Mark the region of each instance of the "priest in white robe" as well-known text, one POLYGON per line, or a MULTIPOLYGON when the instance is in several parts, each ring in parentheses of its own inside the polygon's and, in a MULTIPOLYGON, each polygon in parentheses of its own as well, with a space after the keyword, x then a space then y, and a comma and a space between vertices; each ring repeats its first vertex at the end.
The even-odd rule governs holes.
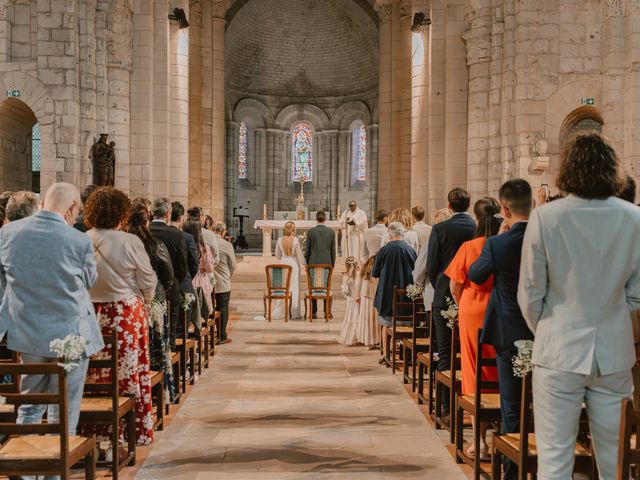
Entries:
POLYGON ((352 256, 356 258, 361 266, 365 259, 365 238, 364 233, 368 227, 367 217, 364 211, 358 208, 356 201, 349 202, 349 203, 349 209, 343 212, 339 220, 340 226, 343 232, 342 245, 342 251, 344 257, 352 256))

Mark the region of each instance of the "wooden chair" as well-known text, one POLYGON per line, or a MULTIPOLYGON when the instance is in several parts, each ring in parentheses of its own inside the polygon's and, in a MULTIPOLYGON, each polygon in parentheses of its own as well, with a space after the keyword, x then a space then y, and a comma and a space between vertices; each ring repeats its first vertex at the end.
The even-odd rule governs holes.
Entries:
POLYGON ((55 364, 31 364, 1 363, 0 374, 8 374, 15 378, 25 374, 36 375, 58 375, 58 393, 39 393, 25 394, 2 392, 7 404, 17 407, 23 404, 53 404, 59 406, 59 421, 55 422, 50 417, 45 424, 17 424, 13 422, 0 422, 0 435, 11 435, 0 447, 0 474, 13 477, 23 475, 60 475, 63 480, 70 478, 70 468, 84 459, 85 479, 95 479, 96 455, 96 444, 95 437, 69 436, 67 428, 67 388, 64 368, 55 364))
POLYGON ((633 478, 638 478, 640 463, 640 443, 637 438, 640 432, 640 410, 634 408, 632 400, 628 399, 624 399, 622 403, 622 410, 620 428, 617 474, 617 480, 626 480, 630 478, 630 471, 635 465, 633 478))
MULTIPOLYGON (((533 416, 531 372, 523 378, 521 410, 520 417, 520 433, 503 433, 494 435, 492 451, 492 479, 500 480, 501 474, 502 457, 505 456, 518 465, 519 472, 519 479, 526 479, 530 474, 535 480, 537 473, 537 453, 535 435, 533 431, 533 416)), ((594 479, 595 468, 592 453, 576 441, 574 471, 588 473, 594 479)))
POLYGON ((486 358, 483 354, 484 345, 481 341, 482 330, 478 330, 478 334, 476 358, 476 385, 475 394, 458 394, 456 398, 455 430, 456 450, 456 461, 466 463, 474 468, 474 479, 479 480, 481 475, 489 478, 489 472, 484 472, 481 468, 480 450, 481 430, 481 424, 491 422, 499 423, 501 419, 500 398, 498 391, 498 381, 486 380, 483 374, 483 369, 489 367, 498 368, 495 356, 486 358), (464 449, 463 434, 464 426, 463 422, 465 411, 475 419, 474 442, 475 454, 473 458, 469 457, 464 449), (486 393, 488 389, 491 393, 486 393))
POLYGON ((165 395, 164 372, 160 371, 150 371, 150 376, 152 396, 152 403, 156 410, 156 418, 154 422, 154 430, 162 431, 164 427, 165 403, 165 395))
MULTIPOLYGON (((0 364, 15 364, 20 363, 20 354, 9 350, 6 346, 6 335, 0 344, 0 364)), ((13 393, 15 394, 20 392, 19 386, 20 382, 19 376, 13 375, 6 375, 0 374, 1 378, 7 376, 6 383, 0 383, 0 397, 6 393, 13 393)), ((0 405, 0 422, 4 422, 15 423, 17 416, 17 409, 15 405, 5 403, 0 405)))
POLYGON ((97 426, 107 426, 111 427, 112 460, 111 464, 112 476, 116 480, 121 469, 126 466, 135 464, 136 448, 135 397, 120 395, 118 385, 118 346, 117 333, 114 329, 111 334, 103 336, 104 342, 109 351, 106 359, 101 351, 89 359, 89 369, 106 369, 110 371, 110 381, 101 383, 85 381, 84 396, 81 403, 78 425, 97 426), (123 459, 119 459, 119 434, 120 424, 123 419, 126 423, 127 431, 127 456, 123 459))
POLYGON ((430 315, 430 319, 429 334, 430 342, 435 348, 429 348, 428 353, 418 353, 417 357, 418 371, 418 375, 417 395, 419 404, 427 403, 429 416, 433 416, 435 406, 434 401, 435 374, 437 363, 437 352, 435 346, 437 345, 436 332, 434 325, 433 315, 430 315), (427 378, 427 385, 428 391, 426 395, 424 391, 425 385, 425 374, 427 378))
POLYGON ((213 313, 214 329, 213 342, 214 346, 219 345, 221 340, 220 336, 221 332, 221 312, 216 310, 215 286, 212 292, 212 303, 214 312, 213 313))
POLYGON ((180 372, 182 387, 182 393, 186 394, 187 376, 187 368, 188 366, 190 376, 189 381, 190 385, 195 385, 196 351, 196 340, 189 337, 189 330, 191 322, 187 318, 187 311, 181 309, 181 314, 183 321, 183 326, 181 338, 176 338, 176 348, 179 353, 180 351, 180 372))
MULTIPOLYGON (((171 352, 171 361, 173 377, 175 384, 175 393, 173 401, 174 404, 179 405, 182 394, 181 391, 182 377, 181 354, 180 350, 175 350, 177 351, 171 352)), ((165 414, 168 415, 170 410, 170 404, 168 401, 165 405, 165 414)))
POLYGON ((418 353, 425 353, 429 351, 430 347, 430 340, 429 336, 430 330, 430 312, 425 311, 424 306, 421 299, 413 302, 413 319, 412 334, 411 338, 402 339, 402 356, 405 360, 403 364, 403 383, 411 383, 413 393, 416 389, 417 357, 418 353), (409 374, 409 366, 411 366, 411 374, 409 374))
POLYGON ((332 317, 332 303, 333 299, 331 293, 331 286, 333 270, 333 266, 325 264, 307 265, 307 279, 308 291, 305 297, 305 319, 308 313, 310 322, 313 318, 312 301, 323 300, 325 307, 325 321, 328 322, 332 317))
MULTIPOLYGON (((387 333, 387 352, 391 355, 387 360, 391 365, 393 374, 395 374, 397 361, 396 357, 397 345, 396 343, 412 336, 413 326, 399 325, 400 322, 413 324, 414 320, 413 312, 414 302, 410 301, 406 296, 406 290, 394 286, 393 298, 392 323, 392 327, 386 327, 387 333)), ((402 362, 406 362, 405 358, 402 362)))
POLYGON ((291 310, 292 294, 290 290, 292 273, 292 267, 288 265, 278 264, 272 264, 265 267, 266 278, 267 282, 267 292, 263 295, 264 315, 270 323, 271 322, 272 304, 272 300, 280 300, 284 302, 285 322, 288 322, 291 310))
POLYGON ((450 433, 450 443, 454 444, 455 424, 455 396, 460 390, 461 383, 460 360, 459 355, 460 347, 458 326, 456 323, 452 329, 451 342, 451 358, 449 370, 443 371, 436 371, 434 376, 435 390, 434 421, 436 430, 444 428, 450 433), (449 418, 445 418, 442 406, 442 392, 445 388, 449 393, 450 404, 449 418))

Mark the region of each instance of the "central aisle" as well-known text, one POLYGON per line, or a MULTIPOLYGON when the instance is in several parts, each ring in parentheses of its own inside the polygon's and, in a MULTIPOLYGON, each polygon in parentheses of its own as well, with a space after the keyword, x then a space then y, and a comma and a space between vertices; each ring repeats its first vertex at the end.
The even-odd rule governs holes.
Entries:
POLYGON ((231 332, 233 343, 222 347, 212 364, 196 385, 173 421, 164 432, 159 432, 150 456, 136 477, 140 479, 278 479, 447 479, 466 478, 404 389, 399 378, 377 364, 377 352, 370 352, 361 347, 346 348, 336 343, 340 320, 336 318, 331 324, 296 321, 285 324, 279 321, 270 324, 253 320, 252 314, 242 316, 231 332))

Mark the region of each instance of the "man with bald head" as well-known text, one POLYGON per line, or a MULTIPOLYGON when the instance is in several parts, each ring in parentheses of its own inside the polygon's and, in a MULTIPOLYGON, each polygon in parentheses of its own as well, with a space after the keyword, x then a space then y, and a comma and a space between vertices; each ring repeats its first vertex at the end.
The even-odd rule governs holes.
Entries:
MULTIPOLYGON (((67 183, 55 183, 47 190, 42 209, 32 216, 11 222, 0 229, 0 284, 4 289, 4 296, 0 305, 0 339, 6 334, 8 348, 21 354, 22 363, 57 363, 56 354, 50 350, 50 341, 57 339, 63 339, 68 335, 81 335, 87 342, 85 353, 77 367, 67 374, 67 388, 68 428, 71 435, 75 434, 89 356, 103 348, 104 344, 88 291, 97 279, 96 263, 91 239, 72 227, 81 205, 80 194, 76 187, 67 183)), ((25 394, 53 392, 57 391, 57 376, 24 375, 21 380, 21 392, 25 394)), ((40 423, 47 405, 22 405, 18 411, 18 424, 40 423)), ((57 421, 58 415, 57 408, 51 408, 48 413, 57 421)))

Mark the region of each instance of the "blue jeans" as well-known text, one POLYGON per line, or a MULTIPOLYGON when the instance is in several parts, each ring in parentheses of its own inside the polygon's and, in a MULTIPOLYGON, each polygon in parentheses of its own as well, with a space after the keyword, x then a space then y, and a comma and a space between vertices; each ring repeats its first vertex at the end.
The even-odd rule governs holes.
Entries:
MULTIPOLYGON (((89 362, 88 357, 76 362, 80 365, 66 374, 67 386, 67 425, 69 435, 75 435, 80 411, 80 406, 83 395, 84 384, 89 362)), ((43 415, 47 411, 49 420, 53 422, 59 422, 59 405, 26 405, 19 406, 17 420, 17 424, 32 424, 41 423, 43 415)), ((37 393, 56 393, 58 389, 58 377, 54 375, 22 375, 20 387, 22 394, 37 393)), ((58 363, 56 358, 38 356, 22 353, 21 362, 26 364, 31 363, 58 363)), ((47 480, 59 479, 59 476, 47 476, 45 477, 37 477, 47 480)), ((24 479, 35 477, 22 477, 24 479)))

